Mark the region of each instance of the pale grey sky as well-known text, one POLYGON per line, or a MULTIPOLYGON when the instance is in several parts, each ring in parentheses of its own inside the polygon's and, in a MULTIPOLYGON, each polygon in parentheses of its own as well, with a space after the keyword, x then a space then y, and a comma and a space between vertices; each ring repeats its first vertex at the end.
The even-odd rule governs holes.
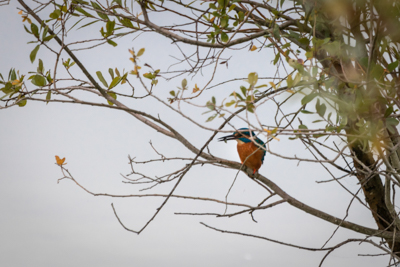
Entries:
MULTIPOLYGON (((173 212, 223 212, 225 206, 196 201, 171 199, 158 216, 141 235, 132 234, 122 228, 113 214, 110 204, 113 203, 126 226, 138 231, 152 215, 163 199, 115 199, 91 196, 68 180, 56 182, 62 175, 54 159, 55 154, 66 158, 67 167, 79 182, 93 192, 101 193, 130 194, 139 192, 133 185, 123 184, 121 174, 129 173, 128 154, 142 161, 157 156, 149 144, 150 139, 158 150, 169 155, 190 154, 180 145, 150 129, 124 112, 76 105, 30 102, 23 108, 16 107, 0 110, 0 169, 0 200, 0 266, 216 266, 317 266, 325 253, 303 251, 252 238, 225 234, 205 228, 200 222, 224 229, 254 234, 298 245, 320 248, 336 227, 284 204, 276 208, 254 213, 258 223, 254 223, 247 214, 228 219, 224 218, 177 215, 173 212)), ((315 181, 329 178, 320 166, 283 160, 268 154, 260 171, 301 201, 342 218, 351 197, 336 184, 316 184, 315 181)), ((172 61, 171 55, 179 55, 178 50, 167 39, 148 33, 133 41, 130 37, 120 40, 117 49, 106 45, 95 50, 77 53, 93 75, 98 70, 105 72, 110 67, 132 69, 127 48, 147 48, 142 60, 154 66, 168 67, 172 61)), ((0 45, 0 72, 6 77, 10 68, 14 67, 24 73, 36 68, 37 61, 31 65, 29 55, 34 46, 26 43, 32 39, 24 30, 15 0, 8 5, 0 7, 1 40, 0 45)), ((235 176, 236 171, 207 167, 193 167, 176 192, 187 195, 192 194, 223 199, 235 176)), ((240 54, 229 63, 229 69, 222 67, 215 82, 224 80, 226 74, 239 77, 256 70, 260 76, 266 76, 275 70, 269 63, 273 57, 265 51, 249 54, 240 54)), ((329 257, 323 266, 383 266, 389 259, 382 257, 357 257, 359 253, 381 253, 368 245, 353 244, 338 250, 329 257)), ((131 106, 159 115, 175 126, 184 127, 183 133, 199 147, 211 136, 209 132, 191 126, 185 128, 186 120, 171 118, 171 112, 164 108, 153 110, 155 101, 146 102, 132 101, 131 106)), ((263 200, 265 194, 252 180, 240 173, 230 195, 230 200, 252 203, 263 200)), ((367 226, 376 228, 369 212, 355 203, 348 220, 367 226)), ((238 161, 235 143, 219 143, 215 141, 211 146, 216 155, 238 161)), ((298 150, 297 155, 308 155, 306 150, 298 144, 282 140, 270 146, 283 154, 298 150)), ((149 174, 157 175, 180 166, 168 162, 155 167, 138 166, 149 174)), ((360 238, 364 237, 341 228, 329 245, 333 245, 347 237, 360 238)), ((157 85, 156 90, 167 93, 181 83, 179 79, 157 85)), ((41 48, 37 58, 42 58, 47 69, 54 67, 51 55, 41 48)), ((356 179, 343 181, 350 188, 357 189, 356 179)), ((199 113, 190 115, 202 122, 207 118, 199 113)), ((189 84, 200 83, 204 78, 198 76, 189 84)), ((97 33, 100 26, 86 29, 97 33)), ((220 122, 212 122, 209 127, 215 127, 220 122)), ((79 37, 84 31, 70 34, 79 37)), ((79 70, 75 67, 74 72, 79 75, 79 70)), ((211 97, 212 91, 204 99, 211 97)))

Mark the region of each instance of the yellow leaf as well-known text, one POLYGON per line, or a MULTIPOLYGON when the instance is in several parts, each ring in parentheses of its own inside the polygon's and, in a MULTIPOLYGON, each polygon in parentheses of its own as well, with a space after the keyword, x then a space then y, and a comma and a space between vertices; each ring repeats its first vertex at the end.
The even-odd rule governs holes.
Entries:
POLYGON ((215 17, 214 17, 210 19, 210 22, 212 22, 212 24, 215 19, 215 17))
POLYGON ((17 13, 20 15, 24 14, 23 13, 23 11, 21 10, 17 13))
POLYGON ((16 85, 20 83, 20 82, 17 78, 17 80, 12 81, 12 85, 16 85))
POLYGON ((276 86, 275 83, 271 82, 268 83, 275 89, 273 90, 276 90, 276 86))
POLYGON ((60 157, 56 155, 55 157, 56 159, 56 163, 60 166, 67 164, 63 162, 65 162, 65 157, 61 159, 60 158, 60 157))
POLYGON ((133 50, 129 49, 128 50, 133 56, 134 54, 133 50))
POLYGON ((196 83, 195 86, 193 89, 193 93, 195 93, 200 90, 197 85, 196 83))
POLYGON ((255 45, 253 45, 250 50, 250 51, 254 51, 258 49, 257 48, 255 45))
POLYGON ((295 93, 293 90, 289 89, 289 90, 286 91, 293 94, 295 93))

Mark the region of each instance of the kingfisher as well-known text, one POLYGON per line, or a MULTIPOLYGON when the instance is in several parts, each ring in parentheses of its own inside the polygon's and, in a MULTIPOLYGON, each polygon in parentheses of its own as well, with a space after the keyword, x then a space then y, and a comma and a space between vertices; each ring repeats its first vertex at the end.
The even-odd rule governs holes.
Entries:
POLYGON ((242 164, 252 169, 253 171, 253 175, 256 173, 263 163, 266 152, 266 148, 265 143, 261 140, 255 135, 254 131, 251 131, 247 128, 241 128, 237 131, 236 131, 231 135, 225 136, 218 139, 218 141, 222 141, 235 140, 237 141, 237 150, 242 164))

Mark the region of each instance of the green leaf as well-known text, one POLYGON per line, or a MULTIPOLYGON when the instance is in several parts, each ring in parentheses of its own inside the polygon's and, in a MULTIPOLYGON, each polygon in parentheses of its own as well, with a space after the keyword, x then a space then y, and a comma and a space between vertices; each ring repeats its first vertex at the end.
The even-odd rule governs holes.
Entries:
POLYGON ((235 100, 231 100, 231 101, 226 103, 225 105, 226 107, 230 107, 232 105, 236 103, 236 101, 235 100))
POLYGON ((9 77, 10 80, 16 80, 17 78, 16 73, 14 68, 10 70, 9 77))
MULTIPOLYGON (((97 12, 96 10, 96 12, 100 18, 104 19, 105 20, 109 20, 108 16, 107 15, 100 12, 97 12)), ((91 1, 92 6, 96 9, 102 11, 103 11, 103 10, 100 5, 99 5, 96 3, 91 1)))
POLYGON ((396 132, 396 127, 399 123, 399 121, 397 119, 393 118, 389 117, 391 118, 386 118, 386 125, 389 131, 393 134, 396 132))
POLYGON ((243 86, 240 86, 240 89, 244 97, 246 97, 247 93, 247 88, 243 86))
POLYGON ((278 24, 275 24, 275 26, 273 30, 273 35, 275 39, 280 40, 280 30, 278 24))
POLYGON ((215 119, 218 114, 215 114, 211 116, 205 121, 208 122, 209 122, 215 119))
POLYGON ((127 18, 121 18, 119 19, 121 23, 121 24, 127 27, 132 28, 136 28, 138 27, 134 27, 131 21, 127 18))
POLYGON ((275 56, 273 63, 273 65, 276 65, 278 61, 280 58, 280 53, 277 53, 275 56))
POLYGON ((34 75, 32 79, 31 80, 32 84, 37 85, 35 86, 39 86, 41 87, 46 85, 47 83, 46 78, 40 75, 34 75))
POLYGON ((302 110, 299 112, 306 114, 314 114, 314 112, 311 112, 307 110, 302 110))
POLYGON ((43 38, 43 42, 45 42, 50 41, 53 37, 54 39, 55 35, 48 35, 50 36, 45 36, 47 37, 43 38))
POLYGON ((108 85, 101 72, 99 71, 96 72, 97 76, 104 86, 108 88, 108 85))
POLYGON ((398 60, 397 60, 394 62, 389 64, 388 67, 388 71, 391 72, 397 68, 399 64, 398 60))
POLYGON ((326 111, 326 105, 324 103, 320 104, 320 99, 318 99, 316 105, 316 110, 318 114, 322 117, 324 117, 324 115, 326 111))
POLYGON ((227 42, 229 41, 229 37, 228 36, 225 32, 221 32, 221 41, 226 43, 227 42))
POLYGON ((37 37, 39 36, 39 31, 37 26, 33 23, 31 23, 31 30, 33 34, 37 37))
POLYGON ((308 95, 307 95, 301 100, 301 104, 304 105, 308 103, 314 99, 317 95, 316 93, 312 93, 308 95))
POLYGON ((106 26, 107 36, 111 35, 113 33, 115 26, 115 20, 111 21, 109 21, 111 20, 107 21, 106 26))
POLYGON ((113 41, 108 39, 107 42, 108 43, 113 46, 116 47, 118 44, 113 41))
POLYGON ((41 59, 39 59, 39 62, 38 69, 37 69, 39 73, 43 73, 44 71, 43 63, 41 59))
POLYGON ((394 111, 393 106, 389 106, 386 110, 384 116, 386 118, 390 116, 393 112, 394 111))
POLYGON ((33 63, 36 57, 38 51, 40 47, 40 45, 37 45, 32 51, 30 54, 30 59, 32 63, 33 63))
POLYGON ((169 92, 171 96, 172 95, 174 98, 176 96, 175 91, 174 92, 173 90, 169 92))
POLYGON ((187 85, 187 80, 185 79, 183 79, 181 83, 182 89, 185 89, 187 85))
POLYGON ((138 52, 136 56, 138 57, 142 56, 145 51, 145 48, 141 48, 138 52))
POLYGON ((301 129, 307 129, 309 128, 305 125, 301 124, 301 126, 300 124, 298 128, 301 129))
POLYGON ((108 70, 110 75, 113 80, 114 78, 114 73, 112 68, 108 68, 110 69, 108 70))
POLYGON ((75 10, 81 13, 87 17, 95 17, 81 8, 77 6, 75 6, 75 10))
POLYGON ((27 104, 27 100, 25 99, 22 100, 17 103, 19 107, 23 107, 27 104))
POLYGON ((121 77, 115 77, 110 84, 109 89, 111 89, 117 85, 119 84, 122 79, 121 77))
POLYGON ((258 79, 258 74, 255 72, 251 72, 253 73, 249 73, 248 78, 248 80, 249 84, 254 86, 257 83, 258 79))
POLYGON ((58 9, 57 9, 53 11, 49 16, 51 19, 56 19, 61 15, 61 11, 58 9))
POLYGON ((46 101, 47 99, 46 104, 48 104, 50 99, 51 99, 51 92, 50 89, 46 95, 46 101))
POLYGON ((8 94, 12 93, 14 90, 12 88, 12 84, 11 82, 7 82, 5 85, 5 87, 1 89, 3 92, 3 93, 8 94))
MULTIPOLYGON (((112 91, 108 91, 107 94, 112 97, 112 98, 116 100, 117 99, 117 95, 113 92, 112 91)), ((109 105, 113 105, 115 103, 111 103, 113 102, 107 100, 107 101, 109 105)))

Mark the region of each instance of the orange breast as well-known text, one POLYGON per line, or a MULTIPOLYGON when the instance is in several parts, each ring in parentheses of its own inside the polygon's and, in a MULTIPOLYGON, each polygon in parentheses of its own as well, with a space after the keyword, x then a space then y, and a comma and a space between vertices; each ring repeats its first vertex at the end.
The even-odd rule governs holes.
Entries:
POLYGON ((238 153, 241 161, 244 165, 256 171, 261 167, 262 163, 262 159, 264 155, 264 151, 251 142, 247 143, 238 143, 237 146, 238 153))

